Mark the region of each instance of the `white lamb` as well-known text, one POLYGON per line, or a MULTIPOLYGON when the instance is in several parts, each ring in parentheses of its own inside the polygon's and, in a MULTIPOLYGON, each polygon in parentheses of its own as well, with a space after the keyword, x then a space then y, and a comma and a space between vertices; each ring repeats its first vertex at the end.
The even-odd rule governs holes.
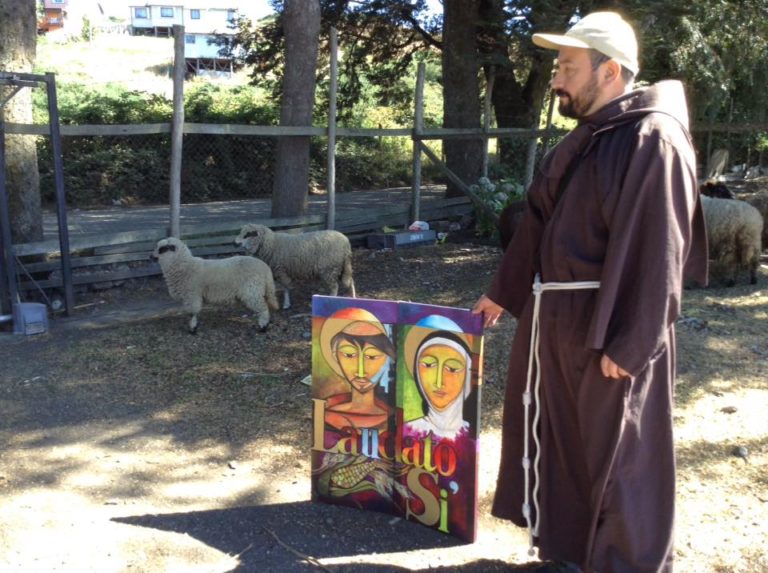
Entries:
POLYGON ((151 258, 158 259, 171 298, 182 302, 184 309, 192 313, 189 323, 189 332, 195 334, 198 324, 197 314, 202 310, 203 302, 216 303, 230 303, 238 300, 256 314, 258 326, 263 333, 266 329, 270 320, 269 308, 275 309, 279 308, 275 293, 273 275, 267 264, 256 258, 245 256, 235 256, 222 259, 205 259, 193 256, 185 243, 175 237, 159 240, 151 258))
POLYGON ((293 281, 320 280, 331 296, 337 296, 340 285, 349 290, 352 297, 356 296, 352 273, 352 252, 348 237, 337 231, 327 230, 296 234, 276 232, 264 225, 256 224, 248 224, 243 226, 234 244, 243 246, 249 254, 257 256, 269 265, 277 282, 284 288, 283 308, 287 309, 291 307, 290 290, 293 281))
POLYGON ((751 284, 756 284, 761 250, 761 236, 764 223, 763 218, 757 209, 743 200, 714 198, 702 195, 701 197, 706 223, 710 258, 725 271, 727 286, 734 286, 739 269, 748 268, 751 284))

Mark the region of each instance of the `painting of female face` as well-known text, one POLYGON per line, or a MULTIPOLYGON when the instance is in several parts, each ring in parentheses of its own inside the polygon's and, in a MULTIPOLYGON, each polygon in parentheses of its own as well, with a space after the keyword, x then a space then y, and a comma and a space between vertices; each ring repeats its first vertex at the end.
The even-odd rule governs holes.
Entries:
POLYGON ((353 341, 342 339, 339 343, 336 350, 336 358, 345 378, 356 391, 366 393, 372 390, 376 384, 374 380, 379 372, 386 363, 387 356, 382 350, 371 344, 366 343, 362 346, 353 341))
POLYGON ((452 403, 462 393, 466 375, 466 359, 464 355, 454 348, 441 344, 435 344, 424 350, 419 357, 417 366, 419 379, 427 398, 435 409, 442 410, 452 403))

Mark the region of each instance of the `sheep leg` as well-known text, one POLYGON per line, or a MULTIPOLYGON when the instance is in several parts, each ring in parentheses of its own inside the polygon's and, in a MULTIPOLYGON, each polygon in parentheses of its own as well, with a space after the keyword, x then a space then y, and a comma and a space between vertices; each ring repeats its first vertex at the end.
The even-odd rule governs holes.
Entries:
POLYGON ((341 275, 340 280, 341 285, 349 290, 352 298, 356 298, 355 287, 353 277, 351 256, 349 256, 345 259, 341 275))
POLYGON ((290 293, 291 281, 287 274, 281 270, 274 274, 274 280, 282 286, 284 290, 283 301, 283 309, 289 309, 291 306, 290 293))
POLYGON ((269 308, 266 302, 264 291, 258 294, 249 292, 249 293, 241 298, 241 301, 253 312, 256 317, 260 332, 266 332, 268 326, 270 321, 270 317, 269 308))
POLYGON ((198 326, 198 319, 197 317, 202 308, 202 298, 197 298, 187 303, 186 308, 192 315, 188 324, 188 329, 190 334, 196 334, 198 326))
POLYGON ((339 288, 338 282, 335 279, 325 280, 325 286, 330 296, 337 296, 339 288))
POLYGON ((259 331, 263 333, 266 332, 270 322, 270 314, 268 308, 265 307, 256 314, 257 318, 257 323, 259 327, 259 331))

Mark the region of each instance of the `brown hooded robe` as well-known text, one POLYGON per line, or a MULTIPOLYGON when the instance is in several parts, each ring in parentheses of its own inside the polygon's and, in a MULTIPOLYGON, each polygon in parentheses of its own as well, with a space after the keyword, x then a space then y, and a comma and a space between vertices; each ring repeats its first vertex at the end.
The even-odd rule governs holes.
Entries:
MULTIPOLYGON (((549 291, 542 294, 540 318, 541 393, 540 530, 536 540, 541 558, 566 560, 581 564, 585 571, 602 573, 671 571, 675 486, 672 411, 675 358, 674 323, 679 313, 684 273, 705 285, 707 273, 706 233, 696 183, 695 154, 687 127, 687 108, 681 83, 669 80, 622 95, 582 122, 547 155, 528 193, 528 211, 507 250, 487 295, 520 320, 510 356, 503 424, 502 457, 492 514, 523 526, 524 472, 522 465, 524 431, 522 396, 526 383, 532 315, 531 283, 539 271, 542 282, 601 281, 599 290, 549 291), (632 376, 615 381, 601 375, 600 361, 603 352, 632 376)), ((537 452, 531 439, 531 458, 537 452)))

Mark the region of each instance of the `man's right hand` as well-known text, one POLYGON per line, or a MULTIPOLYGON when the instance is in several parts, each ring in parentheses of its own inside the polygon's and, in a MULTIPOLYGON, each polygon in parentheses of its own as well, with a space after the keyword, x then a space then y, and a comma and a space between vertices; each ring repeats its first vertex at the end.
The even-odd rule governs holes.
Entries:
POLYGON ((482 295, 474 305, 471 311, 474 314, 483 314, 485 327, 491 327, 495 325, 501 315, 504 311, 503 307, 497 304, 485 295, 482 295))

